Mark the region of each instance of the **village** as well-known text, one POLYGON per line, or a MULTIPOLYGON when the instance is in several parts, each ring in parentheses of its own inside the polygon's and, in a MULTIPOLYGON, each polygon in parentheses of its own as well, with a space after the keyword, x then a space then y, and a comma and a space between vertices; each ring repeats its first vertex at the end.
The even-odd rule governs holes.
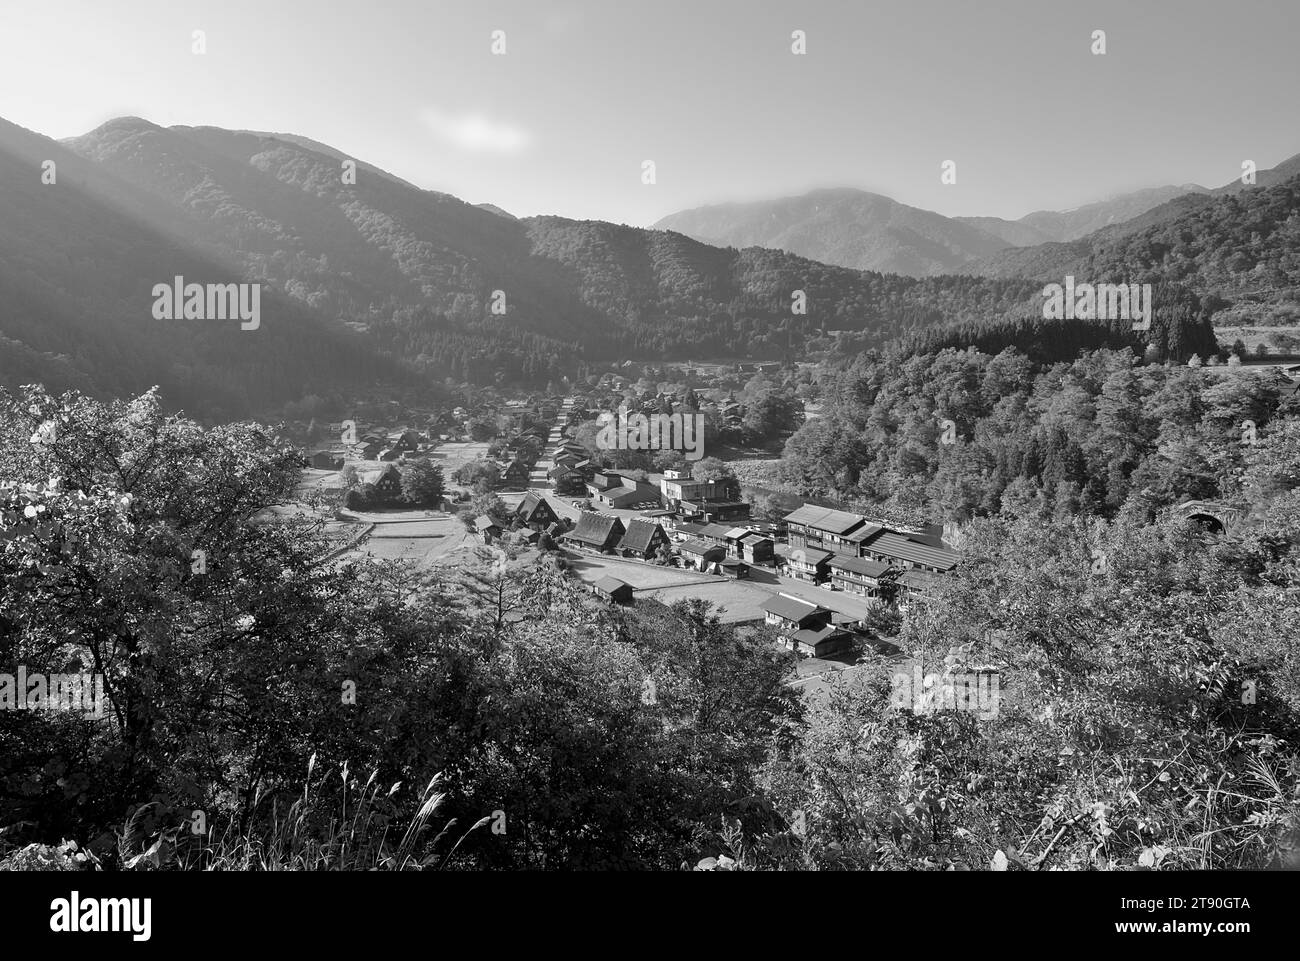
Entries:
MULTIPOLYGON (((325 500, 342 531, 340 556, 366 555, 430 565, 467 562, 491 547, 520 557, 532 552, 555 552, 599 601, 618 605, 698 599, 709 602, 721 621, 746 631, 761 624, 774 630, 787 648, 801 655, 800 678, 848 668, 869 657, 896 652, 880 627, 923 598, 958 561, 956 528, 898 528, 862 515, 807 503, 788 513, 758 517, 732 475, 698 479, 685 461, 657 471, 606 467, 576 436, 631 385, 616 375, 605 375, 589 394, 533 396, 478 410, 459 406, 386 428, 377 423, 348 421, 328 424, 329 435, 341 440, 305 452, 303 491, 325 500), (438 497, 426 503, 413 504, 403 477, 421 463, 436 464, 445 480, 438 497)), ((745 415, 744 406, 720 391, 701 400, 700 411, 721 431, 736 431, 745 415)), ((672 410, 672 397, 631 392, 642 412, 653 415, 672 410)))

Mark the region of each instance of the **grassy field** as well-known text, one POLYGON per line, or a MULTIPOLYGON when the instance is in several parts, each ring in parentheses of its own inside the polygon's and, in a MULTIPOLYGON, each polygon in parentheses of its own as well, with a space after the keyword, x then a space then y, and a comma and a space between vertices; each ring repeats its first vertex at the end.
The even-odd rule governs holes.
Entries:
POLYGON ((480 546, 455 516, 439 512, 408 511, 404 512, 349 512, 362 523, 374 524, 374 530, 344 557, 366 554, 381 560, 407 560, 424 566, 438 564, 455 557, 460 551, 480 546))

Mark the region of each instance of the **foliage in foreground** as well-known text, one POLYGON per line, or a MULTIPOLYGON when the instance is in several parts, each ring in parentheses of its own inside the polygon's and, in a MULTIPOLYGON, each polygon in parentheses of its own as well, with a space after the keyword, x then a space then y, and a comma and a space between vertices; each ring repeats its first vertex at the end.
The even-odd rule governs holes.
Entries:
POLYGON ((927 666, 996 667, 1003 695, 996 716, 890 710, 892 665, 868 666, 837 682, 827 703, 808 710, 785 683, 792 664, 764 631, 738 635, 700 603, 611 609, 594 601, 549 558, 423 572, 391 564, 321 561, 331 545, 314 520, 270 520, 265 508, 287 501, 298 472, 292 458, 249 424, 208 431, 164 414, 153 396, 108 405, 31 390, 3 407, 0 453, 8 485, 0 489, 0 670, 102 672, 111 707, 101 719, 67 712, 0 711, 0 856, 7 866, 265 870, 650 868, 757 869, 1258 867, 1290 863, 1296 846, 1299 586, 1294 547, 1300 539, 1300 427, 1280 419, 1234 475, 1255 524, 1215 540, 1135 502, 1111 522, 1057 516, 1033 497, 1010 502, 969 530, 962 564, 933 603, 908 609, 898 642, 927 666))

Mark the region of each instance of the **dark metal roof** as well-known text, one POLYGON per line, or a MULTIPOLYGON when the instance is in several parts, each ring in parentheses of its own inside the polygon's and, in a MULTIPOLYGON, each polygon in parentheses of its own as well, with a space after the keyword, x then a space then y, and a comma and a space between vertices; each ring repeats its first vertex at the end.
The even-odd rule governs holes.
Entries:
POLYGON ((787 523, 799 524, 842 536, 865 522, 865 518, 857 514, 806 504, 783 518, 787 523))
POLYGON ((711 552, 725 552, 721 546, 708 542, 697 539, 689 539, 681 545, 680 550, 686 553, 697 554, 703 556, 711 552))
POLYGON ((959 561, 959 555, 951 551, 922 544, 903 535, 892 532, 885 532, 871 542, 868 549, 872 552, 944 571, 951 569, 959 561))
POLYGON ((835 556, 830 560, 829 565, 832 569, 839 569, 874 578, 878 577, 890 569, 887 563, 864 558, 835 556))
POLYGON ((812 616, 829 615, 829 610, 814 604, 781 595, 777 595, 763 604, 762 609, 766 612, 772 613, 789 620, 800 623, 812 616))

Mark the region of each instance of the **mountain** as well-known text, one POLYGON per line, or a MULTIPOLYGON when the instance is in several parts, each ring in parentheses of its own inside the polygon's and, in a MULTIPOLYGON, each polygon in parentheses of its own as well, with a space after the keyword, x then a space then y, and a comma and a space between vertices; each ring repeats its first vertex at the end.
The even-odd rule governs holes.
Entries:
MULTIPOLYGON (((153 319, 153 287, 181 275, 191 282, 220 283, 244 280, 243 272, 194 241, 168 205, 50 139, 0 120, 0 325, 0 385, 39 381, 56 390, 73 388, 104 396, 134 394, 159 384, 170 403, 212 417, 239 417, 266 406, 297 399, 324 382, 345 387, 380 377, 402 382, 401 371, 346 328, 325 321, 271 288, 261 299, 262 328, 255 332, 241 330, 238 322, 162 321, 153 319), (54 182, 43 182, 42 171, 49 170, 54 182)), ((121 130, 143 122, 122 121, 121 130)))
MULTIPOLYGON (((1194 184, 1143 189, 1064 211, 1036 211, 1014 221, 993 217, 959 217, 954 219, 985 231, 1016 247, 1028 247, 1048 243, 1068 243, 1105 228, 1124 224, 1177 198, 1210 194, 1205 188, 1194 184)), ((1000 256, 996 253, 985 259, 996 264, 1000 256)))
POLYGON ((992 276, 1006 280, 1021 277, 1043 282, 1059 282, 1067 275, 1094 282, 1175 283, 1205 299, 1220 314, 1219 323, 1292 325, 1300 318, 1294 299, 1300 280, 1300 173, 1287 180, 1226 193, 1178 198, 1125 224, 1103 230, 1077 241, 1004 252, 966 269, 971 275, 992 276))
POLYGON ((1144 189, 1064 211, 1037 211, 1020 218, 1017 223, 1034 228, 1052 241, 1067 242, 1078 239, 1109 226, 1123 223, 1175 198, 1187 194, 1201 194, 1209 192, 1205 188, 1192 183, 1179 186, 1167 186, 1144 189))
POLYGON ((1010 221, 995 217, 975 216, 977 217, 957 217, 952 219, 967 224, 999 238, 1012 247, 1026 247, 1053 241, 1057 239, 1040 229, 1020 221, 1010 221))
POLYGON ((896 295, 900 280, 820 264, 777 251, 718 249, 674 233, 547 217, 516 219, 413 185, 359 161, 354 184, 341 177, 341 153, 300 138, 215 128, 163 127, 136 120, 112 122, 66 145, 169 210, 176 230, 245 273, 263 278, 301 303, 366 335, 377 347, 433 375, 477 380, 544 381, 561 375, 581 360, 612 359, 637 351, 679 359, 753 352, 784 357, 806 330, 831 326, 891 336, 910 322, 881 308, 896 295), (804 290, 810 305, 807 314, 792 314, 792 295, 804 290))
MULTIPOLYGON (((328 146, 296 135, 195 127, 161 127, 139 118, 120 118, 62 144, 9 124, 0 124, 0 327, 0 385, 37 381, 106 396, 134 393, 158 383, 167 402, 211 418, 275 411, 310 397, 349 398, 373 384, 435 393, 444 379, 534 386, 581 373, 585 364, 634 357, 680 360, 717 357, 796 358, 810 349, 861 350, 936 327, 1025 314, 1038 290, 1033 280, 949 275, 919 278, 832 266, 775 249, 712 246, 675 232, 553 217, 515 218, 426 189, 328 146), (253 282, 263 287, 263 324, 255 333, 228 322, 156 321, 151 290, 179 275, 198 283, 253 282), (57 160, 57 184, 41 184, 41 161, 57 160)), ((974 228, 865 195, 852 202, 900 218, 889 237, 910 236, 913 252, 924 246, 909 222, 962 235, 966 256, 1004 243, 974 228)))
POLYGON ((831 266, 774 250, 715 248, 676 233, 549 217, 515 219, 415 185, 362 160, 301 136, 201 127, 161 127, 139 118, 120 118, 62 144, 6 123, 0 130, 0 282, 9 309, 0 316, 0 384, 36 381, 108 396, 162 385, 165 399, 200 416, 240 415, 306 398, 354 395, 358 386, 379 382, 430 387, 445 379, 536 384, 578 373, 582 363, 638 356, 681 359, 721 356, 790 357, 826 330, 848 330, 868 346, 940 321, 1006 310, 1028 295, 1026 282, 938 278, 928 282, 831 266), (265 290, 262 329, 249 333, 229 324, 153 320, 151 290, 180 274, 189 282, 256 282, 265 290), (57 183, 40 184, 40 161, 57 160, 57 183))
POLYGON ((1007 241, 978 227, 925 210, 902 204, 883 196, 854 189, 830 189, 772 201, 702 207, 673 214, 655 223, 656 228, 676 231, 706 243, 740 248, 756 246, 778 249, 833 265, 921 277, 953 272, 956 268, 1008 246, 1007 241))
MULTIPOLYGON (((1056 278, 1085 270, 1093 248, 1116 244, 1124 237, 1140 233, 1165 224, 1169 224, 1212 204, 1215 198, 1239 194, 1246 190, 1264 188, 1282 184, 1300 174, 1300 153, 1270 169, 1257 172, 1256 184, 1250 187, 1236 180, 1213 190, 1187 185, 1189 189, 1127 219, 1098 229, 1085 236, 1065 243, 1050 242, 1027 248, 1003 250, 964 266, 958 272, 969 275, 1005 278, 1013 277, 1056 278)), ((1148 199, 1177 188, 1157 188, 1156 192, 1142 192, 1148 199)))

